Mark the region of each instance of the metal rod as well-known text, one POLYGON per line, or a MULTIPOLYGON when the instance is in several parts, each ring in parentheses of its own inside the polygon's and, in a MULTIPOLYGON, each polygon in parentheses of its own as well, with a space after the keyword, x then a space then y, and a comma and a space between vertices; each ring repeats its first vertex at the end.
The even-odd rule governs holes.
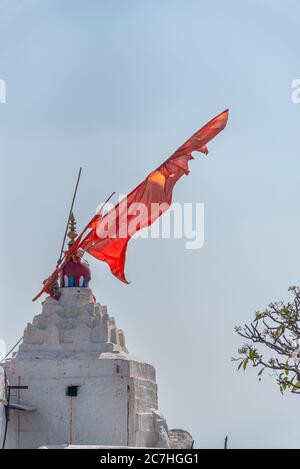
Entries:
POLYGON ((8 388, 11 389, 17 390, 26 389, 27 391, 28 387, 29 386, 14 385, 9 385, 8 388))
POLYGON ((0 360, 1 361, 6 359, 10 354, 17 346, 22 340, 23 339, 23 335, 13 347, 5 356, 2 360, 0 360))
MULTIPOLYGON (((20 422, 21 416, 19 411, 17 414, 17 446, 19 450, 20 448, 20 426, 21 420, 20 422)), ((20 392, 21 382, 21 378, 22 377, 18 376, 18 382, 17 399, 17 403, 20 404, 20 392)), ((12 389, 11 387, 10 389, 12 389)))
MULTIPOLYGON (((77 237, 74 242, 69 248, 68 253, 72 253, 76 251, 81 245, 85 238, 82 240, 83 236, 90 227, 93 222, 99 217, 99 212, 101 215, 101 212, 106 204, 111 198, 115 193, 114 191, 108 198, 102 206, 100 210, 89 222, 83 230, 77 237)), ((54 276, 58 274, 62 269, 63 264, 65 263, 62 263, 62 257, 60 260, 57 264, 55 271, 53 272, 49 278, 54 276)), ((33 302, 37 300, 45 291, 45 287, 43 287, 41 291, 32 299, 33 302)))
MULTIPOLYGON (((6 386, 6 398, 7 403, 5 406, 5 425, 3 439, 2 445, 2 449, 5 449, 6 440, 7 436, 8 425, 9 419, 9 412, 10 394, 11 394, 9 386, 6 386)), ((5 374, 5 381, 7 384, 6 372, 5 374)))
POLYGON ((89 222, 83 230, 77 237, 75 241, 76 245, 79 243, 79 247, 81 245, 83 241, 82 238, 85 233, 90 227, 93 222, 98 219, 99 216, 102 216, 102 213, 105 206, 115 194, 115 192, 112 192, 111 194, 102 205, 100 209, 89 222))
POLYGON ((60 265, 61 261, 62 261, 65 243, 66 238, 68 230, 70 217, 73 211, 74 204, 76 196, 79 183, 81 175, 82 169, 81 167, 80 167, 74 192, 70 209, 67 222, 65 231, 61 248, 60 255, 59 259, 57 263, 57 266, 60 265))

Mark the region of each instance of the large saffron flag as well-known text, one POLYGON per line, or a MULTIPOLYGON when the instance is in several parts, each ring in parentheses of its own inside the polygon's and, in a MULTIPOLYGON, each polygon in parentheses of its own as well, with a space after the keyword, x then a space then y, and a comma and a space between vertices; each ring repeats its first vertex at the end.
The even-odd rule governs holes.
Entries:
POLYGON ((228 118, 228 109, 214 118, 192 136, 162 164, 148 175, 145 180, 132 191, 118 204, 104 216, 100 213, 94 217, 88 226, 89 232, 84 239, 78 239, 76 245, 96 258, 107 263, 113 275, 123 282, 128 283, 124 273, 127 245, 129 240, 137 231, 150 225, 169 208, 172 202, 172 195, 174 186, 181 177, 189 174, 188 161, 193 159, 192 152, 197 151, 208 154, 206 144, 225 128, 228 118))
POLYGON ((188 161, 193 159, 192 152, 197 151, 207 154, 208 150, 206 144, 226 127, 229 111, 225 110, 209 122, 194 134, 165 161, 155 170, 150 173, 146 178, 119 203, 104 216, 102 210, 92 218, 81 234, 77 237, 66 253, 63 262, 57 265, 56 269, 43 283, 43 288, 33 300, 34 301, 45 292, 57 299, 55 287, 59 273, 66 264, 76 252, 80 248, 96 258, 107 263, 113 275, 123 282, 128 283, 124 273, 127 247, 129 239, 137 232, 150 225, 168 210, 172 202, 173 189, 177 181, 184 175, 189 175, 188 161))

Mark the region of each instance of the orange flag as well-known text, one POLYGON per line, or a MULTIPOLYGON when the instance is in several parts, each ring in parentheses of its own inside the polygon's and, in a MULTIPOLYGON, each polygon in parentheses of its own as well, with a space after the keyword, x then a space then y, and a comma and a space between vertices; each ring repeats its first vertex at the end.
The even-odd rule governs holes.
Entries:
POLYGON ((94 217, 88 226, 90 231, 83 240, 79 239, 75 241, 76 247, 81 248, 96 258, 107 263, 113 275, 123 282, 128 283, 124 273, 127 245, 130 238, 139 230, 150 225, 169 208, 172 202, 172 196, 174 185, 184 174, 189 175, 188 161, 193 159, 192 152, 197 151, 208 154, 206 144, 225 128, 228 118, 228 109, 214 118, 192 136, 174 153, 154 171, 149 174, 145 180, 132 191, 106 215, 99 214, 94 217))

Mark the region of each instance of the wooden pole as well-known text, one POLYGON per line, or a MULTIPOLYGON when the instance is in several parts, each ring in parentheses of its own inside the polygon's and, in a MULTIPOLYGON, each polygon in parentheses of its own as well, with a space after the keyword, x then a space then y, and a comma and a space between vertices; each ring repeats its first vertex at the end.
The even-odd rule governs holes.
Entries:
MULTIPOLYGON (((99 212, 92 218, 81 233, 77 237, 67 251, 69 255, 76 252, 82 241, 82 238, 85 233, 90 227, 91 223, 97 219, 101 215, 104 208, 106 204, 116 192, 113 192, 104 203, 101 208, 99 212)), ((55 277, 62 269, 67 260, 68 259, 63 259, 63 249, 62 247, 61 255, 55 270, 48 279, 55 277)), ((37 300, 45 291, 45 287, 43 287, 41 291, 32 299, 33 302, 37 300)), ((75 193, 73 199, 71 209, 68 220, 69 221, 73 206, 73 202, 75 199, 77 187, 78 187, 79 177, 78 177, 75 193)), ((64 238, 63 247, 65 243, 65 239, 67 234, 68 224, 67 226, 64 238)), ((79 176, 81 172, 81 167, 80 169, 79 176)), ((46 280, 44 283, 45 284, 46 280)))
POLYGON ((58 267, 61 264, 63 256, 65 243, 66 238, 68 230, 70 217, 73 211, 74 204, 77 192, 80 179, 82 170, 81 166, 79 170, 79 171, 75 188, 73 196, 69 213, 68 217, 65 231, 61 248, 60 255, 57 264, 58 267))
POLYGON ((93 221, 97 220, 99 216, 102 217, 102 213, 104 208, 106 205, 115 194, 115 192, 112 192, 111 194, 102 205, 100 209, 96 214, 89 222, 80 234, 76 239, 77 240, 78 240, 81 242, 83 236, 90 226, 93 221))

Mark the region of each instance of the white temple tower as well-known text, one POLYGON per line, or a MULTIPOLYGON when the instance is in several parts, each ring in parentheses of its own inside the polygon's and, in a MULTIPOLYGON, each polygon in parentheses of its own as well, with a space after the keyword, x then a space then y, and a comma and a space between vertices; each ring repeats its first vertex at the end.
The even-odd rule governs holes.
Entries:
MULTIPOLYGON (((42 310, 25 329, 22 343, 13 357, 1 363, 6 377, 6 395, 1 397, 1 375, 0 380, 0 442, 7 448, 21 449, 69 445, 129 447, 185 448, 191 446, 192 439, 189 433, 178 429, 168 431, 167 423, 158 410, 157 388, 155 370, 153 366, 131 355, 127 350, 123 331, 117 328, 115 319, 109 316, 106 307, 96 303, 89 282, 91 277, 88 265, 81 257, 82 253, 77 252, 65 263, 61 273, 60 286, 55 284, 51 295, 42 303, 42 310), (3 414, 3 402, 6 410, 3 414)), ((68 237, 75 236, 73 228, 68 237)), ((70 226, 76 225, 72 218, 70 226)))
POLYGON ((92 291, 88 288, 61 288, 61 298, 57 301, 49 296, 44 302, 42 310, 25 329, 23 342, 15 356, 3 365, 10 385, 28 386, 28 389, 12 389, 10 400, 11 407, 5 448, 37 448, 44 445, 57 445, 61 444, 146 447, 169 447, 169 441, 166 422, 158 412, 157 401, 157 388, 154 367, 128 353, 123 332, 117 328, 114 318, 108 316, 106 307, 94 302, 92 291))

